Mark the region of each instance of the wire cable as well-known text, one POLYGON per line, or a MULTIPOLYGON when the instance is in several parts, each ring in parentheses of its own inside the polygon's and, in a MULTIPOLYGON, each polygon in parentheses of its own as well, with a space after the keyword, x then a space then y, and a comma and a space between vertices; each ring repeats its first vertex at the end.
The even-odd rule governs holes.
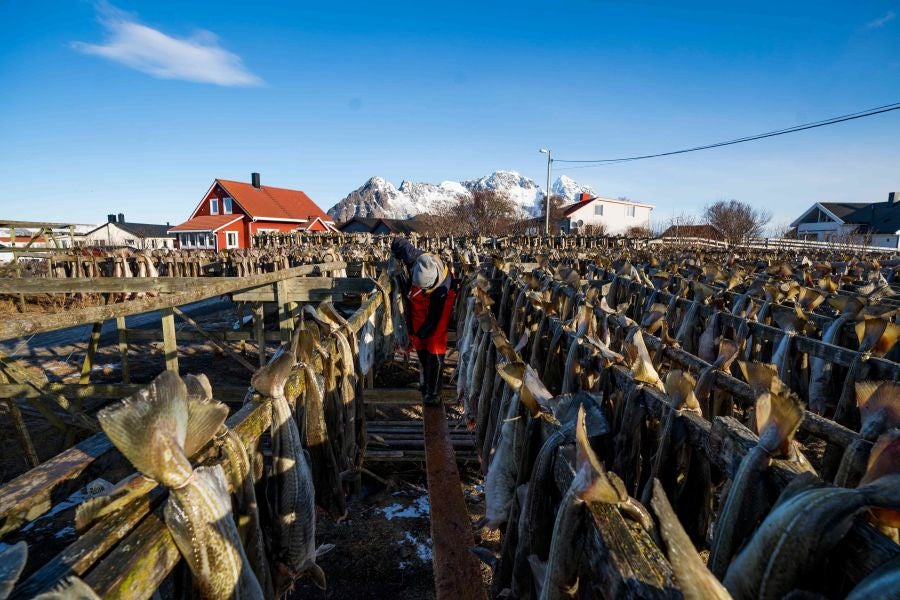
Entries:
POLYGON ((668 156, 710 149, 802 131, 853 120, 876 115, 900 109, 900 102, 898 102, 865 110, 773 131, 679 150, 629 157, 606 159, 583 160, 553 159, 553 163, 586 163, 581 167, 565 167, 564 169, 586 168, 668 156))

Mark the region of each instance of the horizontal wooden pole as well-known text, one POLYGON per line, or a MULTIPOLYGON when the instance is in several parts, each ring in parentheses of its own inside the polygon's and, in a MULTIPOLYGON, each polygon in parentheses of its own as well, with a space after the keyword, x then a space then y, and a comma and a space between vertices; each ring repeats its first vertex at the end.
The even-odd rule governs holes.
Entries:
POLYGON ((301 279, 290 279, 285 281, 286 299, 276 299, 276 294, 274 286, 270 285, 236 293, 233 297, 233 301, 256 302, 281 302, 288 301, 299 302, 322 301, 346 294, 363 294, 371 292, 375 287, 374 281, 369 278, 305 277, 301 279))
POLYGON ((201 278, 204 283, 192 290, 164 296, 144 298, 110 305, 69 310, 61 313, 50 315, 29 315, 0 322, 0 340, 4 340, 88 323, 92 323, 129 315, 139 314, 179 306, 222 295, 273 283, 277 281, 310 274, 320 271, 330 271, 345 268, 347 264, 340 261, 315 265, 305 265, 270 273, 238 278, 237 282, 230 278, 201 278))

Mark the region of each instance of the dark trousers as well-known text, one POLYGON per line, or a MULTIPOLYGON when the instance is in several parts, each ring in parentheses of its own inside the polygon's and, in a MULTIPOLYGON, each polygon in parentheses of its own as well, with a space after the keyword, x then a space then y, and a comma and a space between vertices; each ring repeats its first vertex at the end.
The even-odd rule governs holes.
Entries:
POLYGON ((444 358, 444 354, 434 354, 425 350, 417 350, 417 353, 421 367, 423 385, 421 389, 424 403, 441 403, 440 395, 442 386, 442 370, 444 358))

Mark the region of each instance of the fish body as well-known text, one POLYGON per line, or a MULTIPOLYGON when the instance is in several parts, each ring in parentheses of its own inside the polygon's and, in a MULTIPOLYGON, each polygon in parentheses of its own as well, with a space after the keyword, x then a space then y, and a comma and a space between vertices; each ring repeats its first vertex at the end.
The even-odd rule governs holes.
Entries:
POLYGON ((310 573, 315 581, 324 588, 324 575, 315 562, 315 494, 312 472, 301 443, 300 434, 286 400, 283 396, 275 396, 273 400, 272 443, 273 467, 277 490, 273 499, 273 516, 277 523, 274 532, 275 558, 279 573, 291 581, 281 583, 280 588, 288 587, 293 580, 305 573, 310 573))
POLYGON ((856 489, 829 487, 818 487, 798 492, 778 504, 761 525, 748 544, 732 562, 724 579, 725 586, 735 599, 775 600, 783 597, 821 562, 825 555, 846 535, 859 511, 868 506, 880 506, 900 510, 900 474, 891 474, 856 489))
MULTIPOLYGON (((833 363, 823 358, 810 355, 809 359, 810 369, 810 377, 809 400, 810 408, 819 415, 823 415, 829 408, 832 403, 831 399, 830 386, 833 369, 833 363)), ((834 344, 839 333, 851 317, 850 315, 841 315, 832 321, 825 329, 822 336, 822 342, 828 344, 834 344)))
POLYGON ((849 593, 846 600, 869 600, 873 599, 886 600, 900 600, 900 554, 874 571, 865 578, 849 593))
POLYGON ((759 442, 742 459, 719 514, 708 563, 710 570, 718 577, 724 576, 732 557, 764 514, 767 507, 762 480, 763 474, 768 468, 773 457, 791 456, 793 449, 793 437, 803 417, 803 408, 796 395, 779 388, 782 384, 774 378, 772 386, 779 386, 775 393, 765 392, 758 397, 755 412, 760 433, 759 442))
POLYGON ((185 382, 174 373, 166 371, 155 379, 149 387, 97 413, 101 426, 115 446, 144 475, 168 487, 170 493, 165 509, 165 522, 191 570, 203 598, 263 598, 263 592, 246 556, 233 517, 227 482, 221 466, 192 468, 189 458, 212 438, 223 424, 228 412, 223 404, 190 394, 185 382))
POLYGON ((499 440, 494 455, 491 459, 485 480, 486 525, 493 530, 508 520, 509 506, 512 500, 515 489, 517 469, 515 447, 516 441, 524 431, 524 420, 520 415, 520 396, 518 392, 513 392, 507 411, 502 422, 499 440))

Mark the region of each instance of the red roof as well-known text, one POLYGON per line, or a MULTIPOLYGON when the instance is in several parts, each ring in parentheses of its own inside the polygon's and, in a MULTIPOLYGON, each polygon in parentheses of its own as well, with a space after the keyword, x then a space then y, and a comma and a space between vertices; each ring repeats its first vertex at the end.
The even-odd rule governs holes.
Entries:
POLYGON ((229 215, 208 215, 198 216, 176 226, 170 228, 168 232, 183 231, 215 231, 235 221, 242 219, 244 215, 227 214, 229 215))
POLYGON ((280 188, 265 185, 255 188, 250 184, 241 182, 217 179, 217 181, 245 211, 249 216, 258 219, 305 221, 312 217, 318 217, 326 221, 331 221, 330 217, 311 200, 303 191, 280 188))

